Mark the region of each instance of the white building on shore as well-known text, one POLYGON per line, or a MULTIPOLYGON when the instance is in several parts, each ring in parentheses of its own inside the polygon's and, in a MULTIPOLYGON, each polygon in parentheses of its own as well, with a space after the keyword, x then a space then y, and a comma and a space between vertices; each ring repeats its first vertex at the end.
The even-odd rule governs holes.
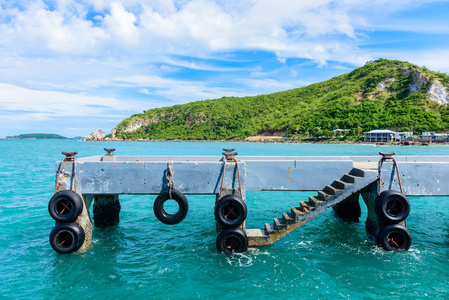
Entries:
POLYGON ((379 142, 386 143, 404 140, 413 135, 413 133, 411 132, 396 132, 389 130, 372 130, 368 132, 364 132, 364 142, 379 142))

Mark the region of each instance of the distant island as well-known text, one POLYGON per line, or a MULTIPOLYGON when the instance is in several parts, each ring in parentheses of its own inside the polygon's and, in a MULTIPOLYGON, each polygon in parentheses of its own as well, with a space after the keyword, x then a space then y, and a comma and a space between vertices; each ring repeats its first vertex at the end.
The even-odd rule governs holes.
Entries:
POLYGON ((68 138, 57 134, 53 134, 37 133, 33 133, 31 134, 23 134, 15 136, 8 136, 5 138, 10 139, 68 139, 68 138))

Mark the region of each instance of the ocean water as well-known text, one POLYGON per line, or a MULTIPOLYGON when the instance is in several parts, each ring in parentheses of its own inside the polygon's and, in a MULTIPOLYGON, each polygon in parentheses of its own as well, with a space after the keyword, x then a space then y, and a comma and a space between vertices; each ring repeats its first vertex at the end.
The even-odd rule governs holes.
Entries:
MULTIPOLYGON (((145 299, 222 299, 275 299, 382 299, 449 298, 449 197, 410 197, 412 209, 407 221, 413 239, 410 251, 397 253, 382 251, 367 239, 364 226, 367 211, 362 201, 362 216, 359 223, 350 223, 339 220, 330 210, 271 246, 261 247, 242 254, 226 255, 217 252, 215 246, 216 233, 213 212, 214 196, 188 196, 190 207, 188 215, 182 223, 171 226, 160 223, 154 215, 152 207, 155 196, 120 196, 122 208, 118 225, 107 228, 93 228, 93 249, 83 253, 60 255, 53 251, 49 244, 49 234, 55 223, 47 212, 48 201, 53 194, 55 177, 54 162, 62 158, 61 151, 79 151, 78 158, 104 154, 103 148, 117 148, 116 155, 221 155, 222 148, 235 148, 242 155, 376 155, 380 151, 395 151, 400 155, 449 155, 449 146, 410 147, 380 147, 364 145, 282 144, 163 142, 83 142, 68 140, 0 140, 0 298, 21 299, 87 298, 104 299, 141 297, 145 299)), ((257 228, 308 197, 310 192, 247 192, 248 228, 257 228)))

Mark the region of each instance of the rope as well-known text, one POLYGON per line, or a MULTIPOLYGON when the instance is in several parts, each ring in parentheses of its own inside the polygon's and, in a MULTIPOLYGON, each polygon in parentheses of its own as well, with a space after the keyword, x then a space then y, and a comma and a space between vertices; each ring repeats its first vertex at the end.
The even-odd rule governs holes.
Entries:
POLYGON ((168 162, 165 175, 166 179, 166 184, 169 188, 169 199, 172 199, 172 197, 171 193, 172 189, 175 189, 175 184, 173 179, 174 173, 173 164, 172 162, 168 162))

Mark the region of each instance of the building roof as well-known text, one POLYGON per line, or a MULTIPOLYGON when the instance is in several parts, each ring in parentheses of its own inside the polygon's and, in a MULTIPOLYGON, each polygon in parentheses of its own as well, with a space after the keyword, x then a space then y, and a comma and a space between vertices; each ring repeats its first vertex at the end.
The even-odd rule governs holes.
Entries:
POLYGON ((388 130, 372 130, 368 132, 364 132, 367 133, 395 133, 394 131, 388 130))

